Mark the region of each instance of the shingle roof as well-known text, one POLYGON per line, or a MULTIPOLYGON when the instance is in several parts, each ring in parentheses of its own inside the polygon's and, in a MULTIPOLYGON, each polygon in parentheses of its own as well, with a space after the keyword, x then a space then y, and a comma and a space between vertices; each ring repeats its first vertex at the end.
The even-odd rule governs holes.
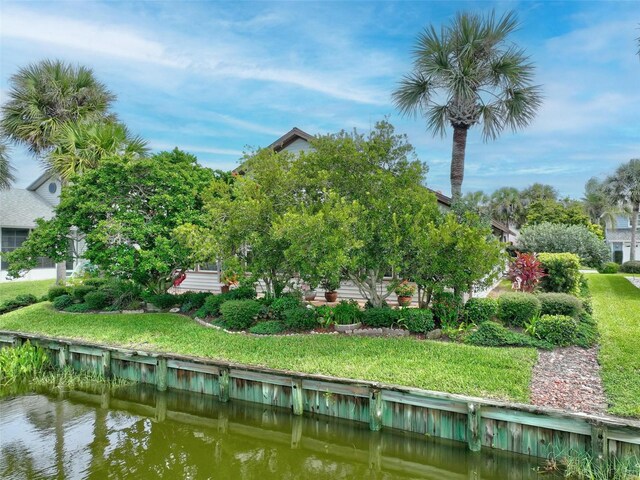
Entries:
POLYGON ((40 218, 49 219, 53 217, 53 207, 34 192, 24 189, 13 189, 0 190, 0 227, 25 228, 32 228, 36 226, 35 219, 40 218))

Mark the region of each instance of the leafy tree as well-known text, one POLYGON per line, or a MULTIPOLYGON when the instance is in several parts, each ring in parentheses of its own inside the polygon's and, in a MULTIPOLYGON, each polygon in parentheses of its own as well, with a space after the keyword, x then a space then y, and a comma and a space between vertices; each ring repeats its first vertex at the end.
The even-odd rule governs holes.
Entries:
POLYGON ((543 201, 547 200, 554 201, 558 200, 558 193, 557 189, 550 185, 543 184, 539 183, 535 183, 522 190, 521 195, 523 199, 523 204, 529 204, 535 201, 543 201))
POLYGON ((593 223, 585 212, 583 203, 568 199, 563 200, 565 201, 560 202, 552 200, 536 200, 529 205, 526 215, 526 225, 534 225, 542 223, 549 223, 571 225, 583 225, 602 239, 604 238, 604 233, 601 226, 593 223))
POLYGON ((55 138, 55 145, 46 158, 46 162, 52 169, 58 173, 64 182, 74 175, 81 174, 87 170, 96 168, 99 164, 101 159, 110 156, 117 156, 128 159, 134 159, 145 156, 148 152, 145 141, 139 137, 131 135, 125 125, 110 120, 90 123, 67 123, 61 126, 55 138))
POLYGON ((13 142, 24 145, 34 154, 39 155, 50 149, 54 144, 54 140, 63 125, 69 122, 92 121, 99 120, 109 116, 108 110, 115 98, 102 83, 96 80, 91 69, 81 66, 76 67, 59 61, 46 60, 21 68, 10 80, 11 88, 7 94, 8 100, 1 107, 2 116, 0 127, 4 136, 13 142))
POLYGON ((12 182, 16 180, 13 174, 13 168, 9 160, 8 155, 8 147, 4 141, 0 140, 0 190, 10 188, 12 182))
POLYGON ((494 218, 504 223, 508 227, 520 224, 524 208, 521 200, 521 196, 517 189, 510 187, 503 187, 493 192, 491 196, 490 205, 491 211, 494 218))
POLYGON ((628 162, 618 167, 614 174, 606 179, 606 188, 607 194, 613 203, 617 205, 621 208, 628 209, 631 213, 631 236, 630 261, 636 261, 636 247, 638 224, 638 218, 640 215, 640 159, 633 159, 628 162))
POLYGON ((415 46, 413 71, 404 77, 393 96, 397 108, 404 114, 414 115, 419 112, 426 118, 428 130, 443 136, 449 124, 453 129, 453 142, 451 166, 451 189, 454 200, 461 196, 467 135, 469 128, 481 123, 484 140, 495 139, 507 127, 516 130, 530 124, 541 102, 540 87, 532 85, 534 69, 523 50, 507 43, 508 36, 518 27, 515 12, 509 12, 498 19, 492 14, 486 17, 470 13, 459 13, 451 24, 438 30, 431 26, 419 35, 415 46))
POLYGON ((179 270, 191 267, 189 248, 175 238, 174 229, 185 223, 202 226, 203 191, 213 178, 211 171, 198 165, 195 157, 175 149, 171 152, 163 152, 146 159, 132 160, 115 156, 103 159, 97 168, 87 171, 81 176, 72 177, 72 182, 63 190, 60 203, 56 208, 56 215, 52 220, 42 221, 21 247, 8 256, 10 274, 16 276, 35 265, 38 256, 46 255, 57 260, 65 257, 67 237, 74 226, 83 236, 87 246, 83 256, 109 275, 131 279, 156 293, 165 293, 179 270))

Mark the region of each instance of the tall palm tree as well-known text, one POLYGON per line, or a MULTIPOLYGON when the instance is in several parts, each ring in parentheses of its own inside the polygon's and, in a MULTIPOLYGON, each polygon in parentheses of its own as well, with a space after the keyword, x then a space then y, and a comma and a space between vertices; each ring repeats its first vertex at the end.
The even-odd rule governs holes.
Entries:
MULTIPOLYGON (((505 224, 508 231, 511 225, 517 223, 522 214, 523 206, 521 200, 520 192, 516 188, 510 187, 503 187, 493 192, 491 196, 490 205, 493 218, 497 219, 505 224)), ((509 239, 507 236, 507 242, 509 239)))
POLYGON ((606 229, 607 223, 614 224, 616 215, 624 211, 613 203, 607 193, 606 186, 606 182, 600 180, 596 177, 592 177, 586 182, 584 194, 582 201, 586 212, 589 216, 592 223, 599 224, 606 229))
POLYGON ((439 32, 432 26, 424 30, 418 37, 414 51, 414 62, 413 71, 404 77, 393 96, 394 103, 403 115, 415 115, 420 112, 426 119, 428 129, 435 135, 444 135, 449 124, 453 129, 453 141, 451 167, 451 182, 452 198, 460 198, 463 178, 466 143, 468 130, 476 124, 482 124, 482 132, 484 140, 495 139, 508 126, 514 131, 530 124, 541 102, 541 88, 532 84, 535 67, 529 61, 523 50, 507 42, 507 38, 517 27, 515 12, 508 12, 497 20, 493 12, 485 18, 478 14, 459 13, 450 25, 441 28, 439 32))
POLYGON ((631 262, 636 260, 636 243, 638 224, 638 219, 640 215, 640 159, 633 159, 628 162, 618 167, 614 174, 606 179, 605 184, 606 191, 612 202, 622 208, 628 208, 631 213, 631 237, 630 258, 631 262))
POLYGON ((88 121, 98 120, 110 116, 108 110, 115 97, 109 92, 103 84, 96 80, 91 69, 81 66, 76 67, 59 61, 45 60, 19 69, 10 79, 11 88, 8 94, 8 101, 1 106, 0 130, 5 137, 15 143, 25 145, 34 155, 41 155, 52 147, 54 139, 62 126, 69 122, 88 121))
POLYGON ((9 160, 8 155, 8 147, 6 143, 2 140, 0 140, 0 190, 6 189, 10 188, 12 182, 16 180, 13 174, 13 168, 9 160))
POLYGON ((96 168, 99 164, 101 159, 110 155, 116 155, 132 159, 145 156, 148 152, 147 143, 138 136, 132 136, 124 124, 115 122, 104 121, 89 123, 67 123, 62 126, 55 138, 55 145, 45 159, 51 170, 56 172, 64 182, 76 174, 81 174, 88 169, 96 168))

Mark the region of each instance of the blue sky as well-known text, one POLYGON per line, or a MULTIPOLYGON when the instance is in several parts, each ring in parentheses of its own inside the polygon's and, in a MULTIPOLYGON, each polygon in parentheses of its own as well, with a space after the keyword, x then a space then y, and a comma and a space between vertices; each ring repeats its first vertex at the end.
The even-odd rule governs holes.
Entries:
MULTIPOLYGON (((194 1, 82 2, 12 2, 4 0, 0 7, 0 102, 6 98, 9 77, 21 66, 45 58, 56 58, 93 67, 96 76, 118 96, 115 111, 131 130, 147 139, 154 151, 177 146, 195 154, 203 164, 214 168, 233 169, 246 146, 266 146, 294 126, 313 134, 357 128, 363 132, 386 115, 401 133, 407 133, 420 158, 429 165, 428 185, 448 194, 451 136, 436 138, 426 131, 424 120, 399 117, 389 98, 400 77, 411 69, 411 50, 416 36, 426 25, 447 23, 458 10, 503 12, 514 8, 522 26, 511 39, 526 50, 537 67, 536 82, 543 85, 545 101, 532 127, 517 133, 506 132, 496 141, 483 143, 477 130, 470 132, 463 189, 491 191, 503 185, 523 187, 535 182, 551 183, 565 195, 579 197, 589 176, 605 176, 620 163, 640 156, 640 64, 634 39, 640 35, 640 7, 637 2, 375 2, 198 2, 194 1)), ((20 188, 28 184, 40 173, 39 163, 20 148, 11 150, 20 188)))

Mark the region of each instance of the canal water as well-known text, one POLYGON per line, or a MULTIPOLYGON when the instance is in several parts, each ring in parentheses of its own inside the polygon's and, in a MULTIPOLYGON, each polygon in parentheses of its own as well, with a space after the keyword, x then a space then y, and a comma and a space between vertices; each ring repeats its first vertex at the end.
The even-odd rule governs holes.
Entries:
POLYGON ((479 480, 555 478, 535 471, 542 465, 540 460, 486 449, 475 454, 468 451, 465 444, 394 431, 370 432, 367 425, 310 415, 293 416, 289 411, 236 401, 221 403, 211 396, 173 391, 161 393, 138 385, 110 391, 72 391, 61 393, 44 392, 7 396, 0 399, 0 478, 5 479, 285 479, 398 479, 479 480))

